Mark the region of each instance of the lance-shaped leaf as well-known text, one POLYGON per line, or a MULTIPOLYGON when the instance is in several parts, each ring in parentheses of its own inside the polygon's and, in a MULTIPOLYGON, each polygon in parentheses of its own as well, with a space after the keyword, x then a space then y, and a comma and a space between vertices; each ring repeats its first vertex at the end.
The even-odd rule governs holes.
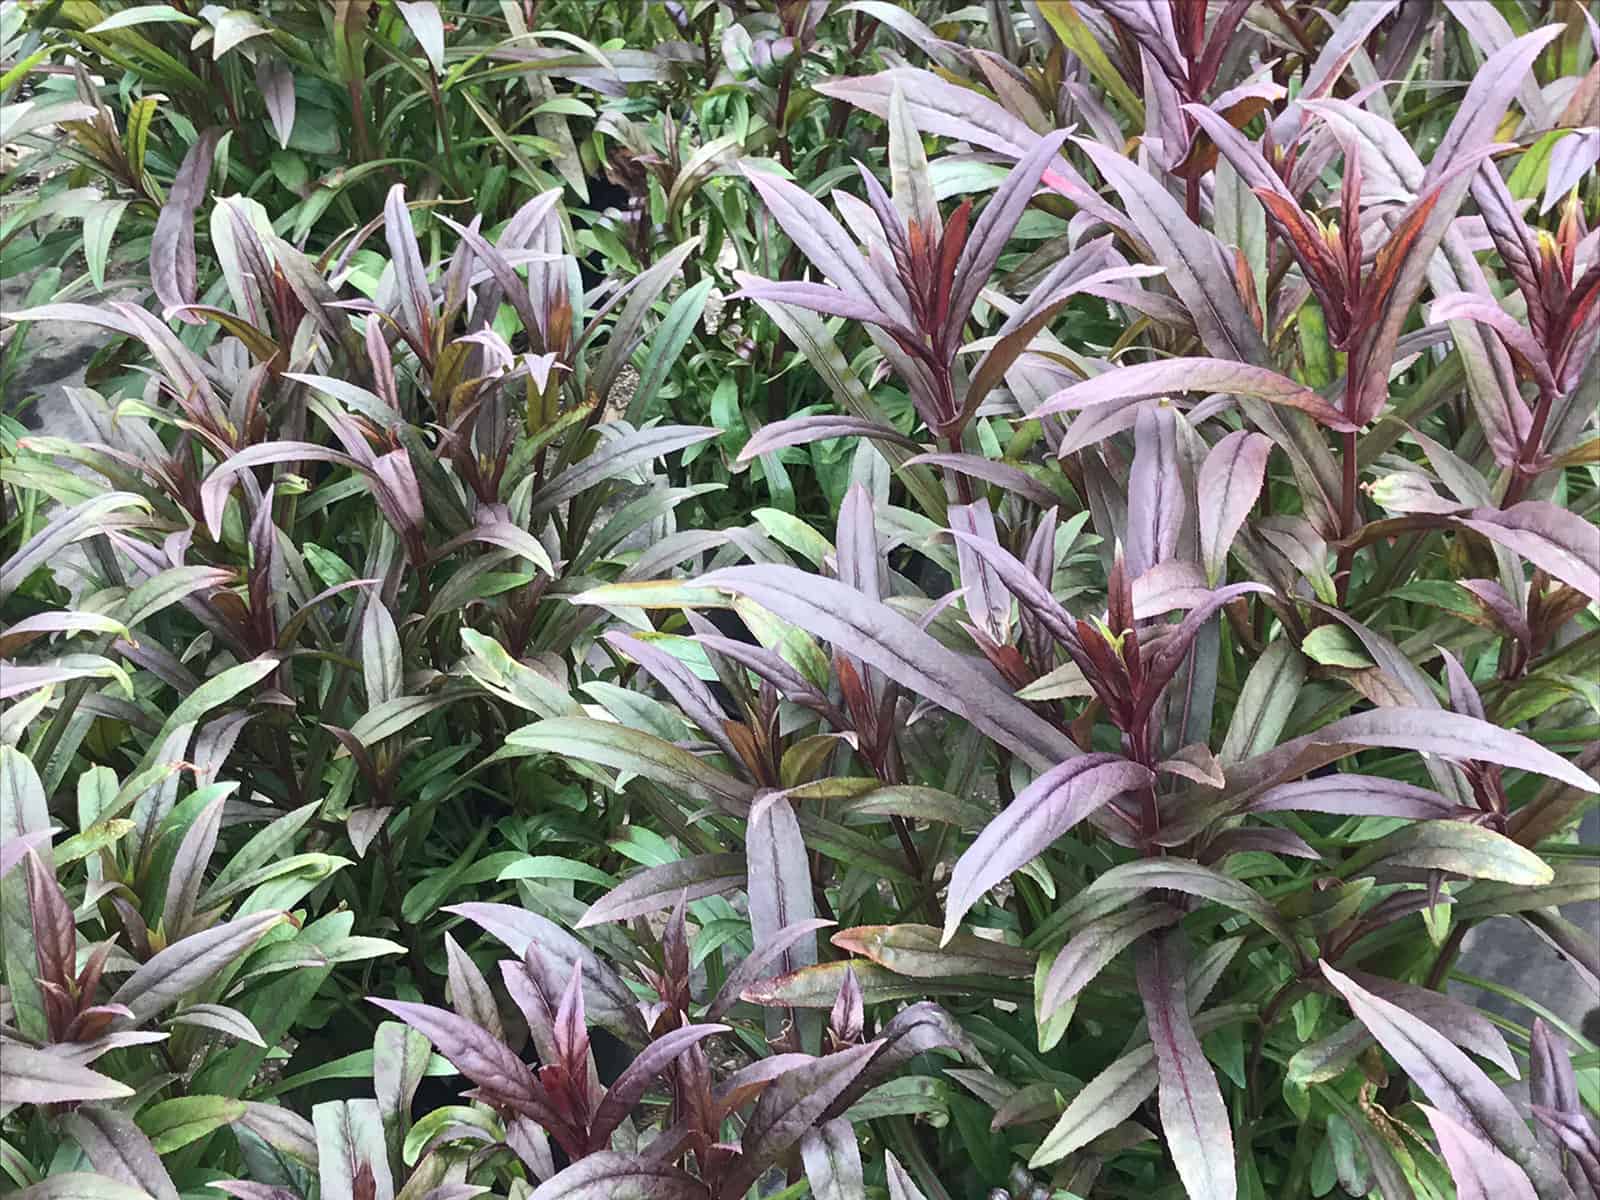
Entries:
MULTIPOLYGON (((1399 1007, 1445 1035, 1454 1044, 1494 1062, 1514 1078, 1518 1077, 1516 1062, 1501 1033, 1483 1013, 1458 998, 1404 982, 1352 971, 1351 977, 1374 994, 1399 1007)), ((1358 1020, 1332 1035, 1302 1048, 1290 1059, 1289 1078, 1300 1084, 1336 1079, 1350 1063, 1374 1043, 1372 1036, 1358 1020)))
POLYGON ((1554 1158, 1539 1144, 1505 1095, 1466 1055, 1435 1030, 1400 1007, 1369 992, 1325 961, 1318 964, 1331 985, 1344 997, 1353 1012, 1435 1105, 1473 1134, 1489 1141, 1529 1175, 1539 1200, 1569 1200, 1571 1192, 1554 1158))
POLYGON ((783 448, 839 437, 864 437, 914 450, 918 448, 916 442, 888 426, 848 415, 825 414, 790 418, 769 423, 755 434, 740 452, 738 461, 745 462, 783 448))
POLYGON ((1202 559, 1209 584, 1215 585, 1223 575, 1228 552, 1235 536, 1247 517, 1260 493, 1273 443, 1262 434, 1241 430, 1226 435, 1209 451, 1196 476, 1196 494, 1202 559))
POLYGON ((538 517, 600 482, 616 477, 663 456, 718 436, 719 430, 704 427, 668 425, 641 430, 606 443, 582 462, 561 473, 533 495, 531 507, 532 516, 538 517))
POLYGON ((99 1174, 88 1172, 64 1172, 48 1176, 39 1182, 12 1193, 19 1200, 149 1200, 149 1194, 139 1187, 99 1174))
POLYGON ((1040 137, 1010 171, 973 226, 956 267, 949 310, 943 334, 947 344, 953 344, 968 316, 981 290, 987 283, 1014 229, 1046 170, 1056 158, 1070 131, 1062 130, 1040 137))
POLYGON ((527 1066, 504 1043, 475 1022, 448 1010, 425 1004, 370 998, 370 1002, 392 1014, 420 1033, 467 1078, 496 1097, 523 1102, 542 1109, 549 1101, 527 1066))
POLYGON ((43 1105, 68 1102, 123 1099, 134 1094, 133 1089, 107 1076, 66 1060, 62 1057, 15 1042, 8 1042, 0 1059, 0 1082, 3 1086, 3 1100, 0 1106, 7 1109, 19 1104, 43 1105))
POLYGON ((895 610, 840 583, 782 566, 731 567, 699 578, 698 585, 746 595, 767 610, 878 669, 897 682, 965 718, 1040 770, 1080 754, 1074 742, 1016 699, 984 669, 946 648, 895 610))
POLYGON ((568 978, 574 962, 581 962, 585 1008, 592 1023, 603 1026, 630 1044, 643 1044, 646 1039, 635 996, 612 968, 590 949, 548 918, 524 909, 504 904, 472 902, 449 906, 445 910, 473 921, 512 950, 520 959, 533 941, 568 978))
POLYGON ((1205 1056, 1189 1013, 1186 977, 1186 942, 1179 933, 1154 934, 1139 954, 1136 975, 1158 1070, 1158 1100, 1163 1135, 1180 1177, 1191 1200, 1236 1200, 1237 1189, 1232 1130, 1215 1075, 1205 1056))
POLYGON ((726 1014, 741 998, 744 992, 767 974, 771 965, 791 946, 814 934, 818 930, 835 923, 827 919, 811 918, 786 927, 758 946, 731 971, 707 1011, 707 1016, 715 1020, 726 1014))
POLYGON ((1070 828, 1121 794, 1154 783, 1154 777, 1145 767, 1115 755, 1098 753, 1082 756, 1048 770, 1025 789, 985 827, 953 868, 946 904, 946 918, 943 934, 946 943, 954 934, 964 915, 990 888, 1037 857, 1070 828))
POLYGON ((1029 415, 1036 417, 1105 405, 1130 406, 1138 402, 1174 393, 1198 392, 1240 395, 1302 410, 1335 430, 1350 430, 1355 427, 1312 390, 1267 368, 1213 358, 1179 358, 1115 368, 1058 392, 1029 415))
POLYGON ((802 1139, 800 1149, 808 1183, 816 1200, 854 1200, 865 1195, 864 1173, 857 1139, 849 1120, 836 1118, 808 1131, 802 1139))
POLYGON ((99 1105, 83 1105, 63 1119, 63 1127, 79 1145, 99 1173, 141 1190, 156 1200, 178 1200, 179 1192, 156 1150, 145 1133, 125 1113, 99 1105))
POLYGON ((1143 406, 1137 410, 1134 438, 1135 451, 1128 481, 1128 520, 1125 538, 1125 571, 1134 579, 1175 556, 1188 507, 1184 473, 1179 458, 1179 432, 1176 412, 1167 405, 1143 406))
MULTIPOLYGON (((815 911, 807 849, 792 803, 781 794, 768 793, 752 805, 746 833, 746 855, 749 863, 748 888, 752 935, 757 949, 768 943, 789 926, 814 919, 815 911)), ((783 951, 779 959, 779 969, 788 972, 817 962, 816 945, 802 938, 783 951)))
POLYGON ((1453 802, 1433 791, 1400 781, 1352 773, 1342 773, 1280 785, 1267 789, 1250 802, 1250 812, 1301 811, 1350 816, 1377 816, 1419 820, 1434 820, 1451 817, 1457 809, 1453 802))
MULTIPOLYGON (((150 276, 157 295, 166 310, 180 309, 196 300, 196 265, 194 239, 194 213, 204 197, 214 155, 222 130, 213 128, 203 132, 187 152, 162 207, 150 245, 150 276)), ((191 323, 199 323, 199 318, 183 317, 191 323)))
MULTIPOLYGON (((896 293, 857 246, 841 224, 813 196, 795 184, 763 172, 747 171, 746 176, 784 232, 812 264, 847 294, 863 298, 888 318, 886 322, 910 331, 917 323, 896 293)), ((773 299, 789 300, 789 296, 773 295, 773 299)))
POLYGON ((1461 524, 1506 547, 1574 588, 1593 601, 1600 601, 1600 538, 1595 537, 1595 527, 1577 513, 1548 502, 1531 500, 1518 503, 1505 510, 1482 508, 1458 520, 1461 524))
POLYGON ((629 1114, 653 1081, 693 1045, 714 1034, 726 1032, 729 1027, 719 1024, 694 1024, 680 1027, 654 1040, 638 1054, 610 1087, 596 1110, 590 1126, 589 1143, 591 1152, 607 1145, 613 1132, 629 1114))
POLYGON ((675 1166, 640 1155, 605 1151, 586 1156, 543 1183, 529 1195, 528 1200, 709 1200, 711 1194, 705 1184, 675 1166))
POLYGON ((1027 978, 1034 970, 1034 956, 1031 952, 986 938, 960 933, 947 941, 941 941, 940 931, 932 926, 913 924, 855 926, 835 933, 830 940, 840 948, 863 956, 900 974, 923 978, 938 978, 956 975, 988 974, 996 977, 1027 978))
POLYGON ((1152 858, 1122 864, 1095 879, 1083 893, 1086 897, 1103 894, 1136 893, 1157 889, 1179 891, 1221 904, 1244 914, 1276 937, 1293 953, 1299 953, 1286 922, 1275 907, 1246 883, 1194 862, 1177 858, 1152 858))
POLYGON ((288 919, 282 911, 264 911, 250 914, 175 942, 143 964, 110 998, 110 1003, 125 1005, 133 1015, 133 1021, 143 1021, 155 1015, 173 1001, 198 987, 244 954, 270 929, 288 919))
POLYGON ((1478 1136, 1465 1125, 1437 1108, 1420 1105, 1434 1131, 1456 1187, 1457 1200, 1538 1200, 1526 1173, 1491 1144, 1478 1136))
POLYGON ((574 927, 581 928, 632 917, 672 907, 682 895, 694 900, 735 890, 743 885, 746 877, 745 857, 737 854, 714 854, 690 857, 642 870, 630 877, 593 904, 574 927))
POLYGON ((1049 1019, 1060 1006, 1072 1000, 1121 952, 1145 934, 1176 922, 1183 914, 1171 905, 1153 901, 1136 903, 1090 921, 1079 929, 1059 952, 1039 994, 1038 1015, 1041 1020, 1049 1019))
POLYGON ((1376 867, 1393 866, 1442 871, 1529 887, 1551 883, 1555 875, 1549 866, 1536 854, 1493 830, 1459 821, 1445 820, 1422 820, 1383 837, 1345 862, 1344 867, 1351 874, 1376 867))
MULTIPOLYGON (((1575 1072, 1565 1044, 1542 1018, 1536 1017, 1532 1027, 1529 1050, 1529 1096, 1533 1105, 1551 1112, 1583 1115, 1575 1072)), ((1559 1153, 1560 1143, 1547 1129, 1540 1128, 1540 1140, 1551 1153, 1559 1153)))
POLYGON ((755 794, 754 786, 709 765, 692 754, 654 736, 611 723, 584 717, 562 717, 543 720, 514 731, 505 738, 506 748, 524 753, 542 752, 586 760, 639 775, 726 810, 744 814, 755 794))
POLYGON ((773 1163, 787 1153, 862 1073, 884 1046, 882 1039, 818 1058, 789 1071, 764 1090, 740 1138, 741 1156, 724 1181, 724 1194, 740 1195, 773 1163))

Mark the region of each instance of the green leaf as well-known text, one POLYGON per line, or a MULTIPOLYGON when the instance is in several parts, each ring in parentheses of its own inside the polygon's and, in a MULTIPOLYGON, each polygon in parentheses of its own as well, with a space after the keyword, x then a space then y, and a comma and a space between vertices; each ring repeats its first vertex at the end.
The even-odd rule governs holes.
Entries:
POLYGON ((158 1154, 167 1154, 204 1137, 216 1129, 240 1119, 246 1110, 244 1101, 213 1095, 179 1097, 159 1102, 141 1110, 136 1119, 140 1129, 149 1137, 158 1154))

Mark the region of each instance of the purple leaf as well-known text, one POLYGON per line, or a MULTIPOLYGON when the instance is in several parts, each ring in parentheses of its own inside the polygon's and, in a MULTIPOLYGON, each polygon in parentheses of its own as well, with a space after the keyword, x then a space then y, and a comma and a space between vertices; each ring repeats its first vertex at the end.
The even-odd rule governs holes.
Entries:
POLYGON ((0 878, 4 878, 18 864, 37 846, 49 846, 56 828, 36 830, 32 832, 12 834, 8 830, 6 839, 0 846, 0 878))
POLYGON ((225 798, 219 797, 204 808, 186 832, 178 848, 170 870, 162 915, 162 925, 170 939, 182 937, 188 922, 194 915, 196 901, 204 881, 204 874, 215 846, 220 829, 225 798))
MULTIPOLYGON (((816 918, 806 844, 790 801, 779 793, 770 793, 758 798, 752 806, 746 833, 746 855, 749 864, 747 889, 754 947, 760 949, 778 937, 784 929, 816 918)), ((817 962, 816 945, 801 938, 779 954, 778 969, 786 973, 817 962)))
POLYGON ((1572 511, 1544 501, 1523 501, 1504 510, 1481 508, 1460 519, 1459 523, 1508 548, 1595 601, 1600 601, 1600 541, 1593 524, 1572 511))
POLYGON ((1526 1173, 1492 1145, 1478 1136, 1465 1125, 1437 1108, 1421 1105, 1439 1141, 1440 1148, 1456 1187, 1457 1200, 1538 1200, 1526 1173))
POLYGON ((808 1131, 801 1141, 801 1156, 812 1195, 818 1200, 853 1200, 865 1194, 863 1168, 857 1139, 849 1120, 836 1118, 808 1131))
POLYGON ((12 1193, 19 1200, 147 1200, 148 1194, 141 1188, 102 1175, 89 1172, 63 1172, 48 1176, 39 1182, 12 1193))
POLYGON ((1011 596, 985 558, 972 549, 975 543, 982 541, 998 548, 999 537, 988 501, 981 498, 971 504, 952 505, 947 509, 950 528, 963 534, 956 542, 959 577, 964 593, 964 601, 969 617, 989 636, 1002 644, 1007 640, 1010 623, 1011 596))
POLYGON ((1072 1000, 1121 952, 1145 934, 1175 923, 1183 914, 1171 905, 1153 901, 1133 904, 1092 920, 1078 929, 1060 951, 1046 978, 1037 1003, 1037 1020, 1047 1021, 1062 1004, 1072 1000))
POLYGON ((1439 183, 1451 172, 1492 142, 1511 100, 1532 77, 1533 64, 1545 47, 1563 34, 1564 25, 1551 25, 1529 33, 1494 50, 1476 73, 1451 122, 1428 165, 1423 184, 1425 188, 1439 183))
POLYGON ((223 510, 237 475, 244 470, 260 465, 281 462, 316 461, 327 462, 354 470, 362 470, 362 465, 348 455, 309 442, 277 441, 253 445, 230 456, 215 467, 202 484, 200 494, 202 512, 213 541, 221 541, 223 510))
POLYGON ((296 102, 293 73, 286 61, 274 56, 259 54, 255 68, 255 79, 262 96, 280 148, 287 148, 295 124, 296 102))
POLYGON ((741 998, 741 994, 755 982, 766 975, 771 964, 791 946, 821 929, 834 924, 832 920, 813 918, 783 928, 755 948, 752 953, 731 970, 706 1013, 708 1018, 716 1020, 726 1014, 741 998))
POLYGON ((784 1074, 764 1090, 740 1138, 741 1155, 724 1180, 723 1195, 741 1195, 772 1164, 784 1156, 818 1120, 882 1050, 884 1042, 880 1040, 815 1059, 784 1074))
POLYGON ((890 427, 852 416, 829 414, 787 418, 767 424, 753 436, 740 453, 738 461, 744 462, 786 447, 807 444, 837 437, 865 437, 916 450, 917 443, 890 427))
POLYGON ((1025 471, 1010 464, 973 454, 940 452, 917 455, 907 461, 906 466, 925 464, 983 480, 1028 500, 1043 509, 1048 509, 1061 503, 1060 497, 1025 471))
POLYGON ((1437 298, 1429 308, 1428 320, 1435 324, 1456 320, 1471 320, 1490 328, 1513 350, 1529 364, 1540 387, 1554 393, 1559 390, 1543 347, 1535 339, 1532 334, 1490 297, 1461 292, 1456 292, 1437 298))
POLYGON ((1099 753, 1079 756, 1044 772, 984 828, 953 868, 947 900, 943 940, 949 942, 964 915, 990 888, 1038 856, 1069 829, 1120 794, 1153 784, 1154 777, 1145 767, 1114 755, 1099 753))
MULTIPOLYGON (((1577 1082, 1570 1055, 1564 1043, 1542 1018, 1535 1017, 1530 1038, 1529 1092, 1531 1105, 1553 1112, 1582 1116, 1582 1111, 1577 1082)), ((1551 1154, 1560 1154, 1561 1140, 1542 1126, 1537 1132, 1541 1142, 1551 1154)))
POLYGON ((1129 520, 1125 536, 1125 569, 1134 579, 1175 556, 1188 506, 1179 458, 1177 414, 1170 406, 1157 405, 1140 407, 1135 426, 1135 452, 1128 483, 1129 520))
POLYGON ((1202 558, 1208 580, 1214 585, 1223 577, 1229 548, 1260 494, 1272 445, 1271 440, 1263 435, 1240 430, 1226 435, 1208 453, 1197 474, 1196 491, 1202 558))
POLYGON ((447 932, 444 939, 445 943, 448 992, 450 1002, 458 1015, 476 1024, 496 1040, 504 1040, 497 1003, 481 971, 451 935, 447 932))
POLYGON ((266 911, 249 914, 174 942, 141 966, 110 998, 110 1003, 126 1005, 136 1022, 148 1020, 178 998, 202 985, 218 972, 241 958, 269 930, 289 918, 282 911, 266 911))
POLYGON ((707 737, 721 749, 731 762, 739 763, 740 757, 726 730, 728 719, 720 704, 707 686, 682 662, 671 654, 635 636, 618 631, 612 631, 603 635, 607 643, 620 653, 638 663, 667 693, 682 713, 705 733, 707 737))
POLYGON ((1540 1200, 1563 1200, 1571 1194, 1556 1162, 1537 1142, 1503 1092, 1466 1055, 1430 1026, 1389 1001, 1379 998, 1324 961, 1318 963, 1326 979, 1343 995, 1355 1015, 1438 1108, 1473 1134, 1489 1141, 1527 1173, 1540 1200))
POLYGON ((983 669, 949 650, 887 605, 873 602, 841 583, 782 566, 731 567, 699 578, 698 584, 744 595, 777 615, 878 669, 897 682, 965 718, 1041 770, 1080 753, 1070 739, 1017 700, 983 669))
MULTIPOLYGON (((819 201, 795 184, 766 173, 748 170, 745 175, 762 199, 770 213, 798 249, 825 276, 841 288, 840 296, 857 297, 889 318, 888 322, 908 330, 916 328, 915 320, 895 292, 881 276, 844 229, 819 201)), ((791 296, 772 294, 770 298, 789 302, 791 296)), ((749 287, 741 278, 741 286, 749 287)))
POLYGON ((731 298, 784 303, 829 316, 838 316, 889 330, 901 337, 915 340, 909 327, 860 294, 823 284, 800 281, 770 282, 737 271, 735 278, 741 289, 731 298))
POLYGON ((98 1173, 140 1189, 155 1200, 179 1200, 179 1192, 150 1140, 130 1117, 119 1111, 98 1105, 82 1105, 63 1119, 63 1127, 83 1150, 98 1173))
POLYGON ((644 1044, 646 1037, 635 996, 615 972, 589 948, 546 917, 513 906, 493 903, 469 902, 445 907, 444 911, 468 918, 502 942, 521 959, 530 943, 536 943, 561 971, 569 973, 574 962, 581 963, 586 1009, 592 1022, 607 1029, 631 1044, 644 1044))
POLYGON ((384 226, 399 299, 402 323, 419 345, 431 344, 432 293, 406 201, 404 184, 396 183, 387 194, 384 211, 384 226))
POLYGON ((111 1078, 65 1060, 60 1056, 15 1042, 7 1042, 4 1055, 0 1055, 0 1081, 3 1085, 4 1108, 20 1104, 40 1105, 85 1101, 122 1099, 134 1095, 133 1089, 111 1078))
POLYGON ((696 426, 662 425, 638 431, 601 444, 602 448, 581 462, 563 471, 532 496, 531 516, 537 519, 565 501, 580 494, 596 484, 623 474, 666 455, 711 439, 719 435, 718 429, 696 426))
POLYGON ((707 1037, 727 1031, 729 1027, 719 1024, 693 1024, 680 1027, 655 1039, 631 1061, 629 1065, 607 1090, 592 1119, 589 1134, 589 1148, 593 1152, 607 1145, 613 1132, 629 1114, 651 1083, 687 1050, 707 1037))
POLYGON ((1236 1200, 1237 1188, 1232 1130, 1216 1079, 1189 1016, 1186 983, 1186 944, 1180 935, 1169 932, 1152 936, 1138 957, 1137 979, 1155 1053, 1159 1082, 1158 1095, 1162 1132, 1177 1171, 1191 1200, 1236 1200))
POLYGON ((1221 393, 1241 395, 1303 410, 1335 430, 1348 430, 1354 427, 1315 392, 1267 368, 1213 358, 1173 358, 1155 362, 1115 368, 1058 392, 1029 415, 1035 417, 1105 405, 1122 407, 1177 392, 1221 393))
POLYGON ((677 1167, 639 1155, 605 1151, 588 1155, 560 1172, 533 1191, 528 1200, 679 1200, 711 1200, 707 1186, 677 1167))
POLYGON ((1246 883, 1193 861, 1169 857, 1146 859, 1125 863, 1097 877, 1082 893, 1085 897, 1122 892, 1137 894, 1152 890, 1178 891, 1220 904, 1244 914, 1274 936, 1292 953, 1299 954, 1296 944, 1285 920, 1274 906, 1246 883))
POLYGON ((1413 785, 1380 777, 1341 773, 1279 785, 1265 790, 1250 802, 1249 810, 1258 813, 1289 811, 1325 813, 1348 816, 1376 816, 1419 820, 1445 819, 1457 814, 1454 803, 1435 792, 1413 785))
POLYGON ((528 1067, 505 1044, 474 1021, 444 1009, 425 1004, 369 998, 370 1002, 397 1017, 427 1038, 439 1053, 457 1067, 461 1074, 498 1099, 524 1103, 540 1111, 541 1117, 548 1104, 548 1098, 528 1067))
POLYGON ((746 874, 746 857, 738 854, 711 854, 681 859, 637 872, 593 904, 574 927, 581 928, 632 917, 672 907, 684 895, 693 900, 734 890, 743 885, 746 874))
MULTIPOLYGON (((204 198, 215 150, 222 131, 213 127, 203 132, 187 152, 161 209, 149 248, 150 276, 157 296, 165 308, 170 310, 196 302, 196 266, 194 240, 194 213, 204 198)), ((195 317, 190 323, 200 323, 195 317)))
POLYGON ((1069 132, 1063 129, 1039 138, 1010 171, 973 226, 955 270, 949 311, 942 334, 945 344, 954 346, 981 290, 986 284, 1017 223, 1039 184, 1042 175, 1056 158, 1069 132))

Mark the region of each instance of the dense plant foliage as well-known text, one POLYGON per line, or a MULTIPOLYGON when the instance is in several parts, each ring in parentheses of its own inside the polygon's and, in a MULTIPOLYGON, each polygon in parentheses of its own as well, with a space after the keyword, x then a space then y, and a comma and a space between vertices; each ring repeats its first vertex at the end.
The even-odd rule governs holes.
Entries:
POLYGON ((1537 995, 1482 1011, 1458 968, 1467 933, 1498 918, 1557 948, 1580 986, 1600 992, 1600 946, 1561 907, 1600 898, 1600 868, 1575 828, 1600 788, 1600 233, 1600 27, 1579 2, 996 0, 967 7, 860 0, 194 5, 33 2, 4 9, 7 271, 30 279, 5 343, 0 588, 0 1185, 35 1200, 170 1200, 215 1190, 247 1200, 335 1200, 1112 1197, 1582 1200, 1600 1195, 1600 1048, 1537 995), (63 400, 80 428, 36 427, 28 331, 63 321, 99 331, 104 345, 63 400))

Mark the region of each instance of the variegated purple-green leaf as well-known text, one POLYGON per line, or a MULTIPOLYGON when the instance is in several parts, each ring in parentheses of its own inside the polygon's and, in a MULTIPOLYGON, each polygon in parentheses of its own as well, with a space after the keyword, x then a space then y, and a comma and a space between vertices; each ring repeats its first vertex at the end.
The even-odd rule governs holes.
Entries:
POLYGON ((1486 1140, 1478 1136, 1471 1128, 1437 1108, 1420 1105, 1433 1129, 1456 1189, 1457 1200, 1537 1200, 1536 1194, 1525 1172, 1486 1140))
POLYGON ((850 1122, 842 1118, 836 1118, 809 1130, 802 1139, 800 1149, 808 1183, 816 1200, 852 1200, 865 1195, 863 1167, 856 1135, 850 1122))
POLYGON ((785 927, 759 945, 731 971, 707 1011, 706 1016, 715 1020, 726 1014, 740 999, 743 992, 769 972, 772 964, 792 946, 815 934, 815 932, 835 923, 828 919, 811 918, 785 927))
POLYGON ((240 958, 270 929, 288 919, 288 915, 280 910, 252 913, 176 941, 147 961, 112 994, 110 1003, 125 1005, 132 1013, 135 1021, 147 1020, 178 998, 200 986, 214 975, 240 958))
POLYGON ((88 1172, 63 1172, 47 1176, 39 1182, 13 1192, 17 1200, 149 1200, 149 1194, 142 1188, 105 1175, 88 1172))
MULTIPOLYGON (((790 801, 780 794, 770 793, 758 798, 752 805, 746 835, 749 905, 754 945, 759 948, 771 942, 787 927, 814 919, 815 911, 806 844, 790 801)), ((817 962, 816 945, 800 938, 780 954, 776 967, 785 973, 817 962)))
MULTIPOLYGON (((204 198, 215 152, 222 130, 213 128, 205 130, 187 152, 161 209, 149 248, 150 277, 158 299, 167 310, 179 309, 196 301, 196 264, 194 240, 194 213, 204 198)), ((189 323, 199 323, 199 318, 185 317, 189 323)))
POLYGON ((1571 1192, 1556 1161, 1537 1141, 1505 1095, 1467 1056, 1433 1028, 1396 1005, 1368 991, 1324 960, 1318 963, 1324 975, 1389 1054, 1437 1107, 1476 1135, 1484 1138, 1528 1174, 1539 1200, 1571 1200, 1571 1192))
POLYGON ((1545 501, 1526 500, 1505 509, 1480 508, 1459 520, 1461 524, 1508 548, 1574 588, 1590 599, 1600 602, 1600 540, 1593 525, 1575 512, 1545 501))
POLYGON ((740 1195, 772 1164, 784 1156, 866 1068, 885 1044, 880 1040, 817 1058, 784 1074, 764 1090, 740 1138, 741 1156, 724 1180, 724 1193, 740 1195))
POLYGON ((823 414, 811 416, 787 418, 769 423, 751 437, 739 454, 739 461, 744 462, 786 447, 806 444, 839 437, 864 437, 916 450, 917 443, 890 427, 847 415, 823 414))
POLYGON ((42 1105, 80 1101, 115 1100, 132 1096, 135 1090, 107 1076, 65 1060, 60 1056, 15 1042, 8 1042, 0 1059, 1 1109, 7 1110, 18 1104, 42 1105))
POLYGON ((1196 476, 1196 494, 1202 559, 1209 582, 1214 585, 1222 578, 1230 545, 1259 497, 1272 447, 1271 440, 1264 435, 1241 430, 1226 435, 1208 452, 1196 476))
POLYGON ((1174 857, 1145 859, 1122 864, 1097 877, 1084 891, 1085 896, 1123 892, 1131 895, 1151 890, 1173 890, 1214 902, 1244 914, 1270 933, 1292 952, 1297 952, 1291 931, 1276 907, 1246 883, 1196 862, 1174 857))
POLYGON ((256 59, 255 78, 280 148, 287 147, 295 125, 296 111, 295 79, 286 60, 263 53, 256 59))
POLYGON ((746 875, 746 857, 736 854, 714 854, 689 857, 639 871, 594 903, 577 923, 576 929, 632 917, 669 908, 684 894, 691 900, 724 893, 743 886, 746 875))
POLYGON ((1187 944, 1180 932, 1153 933, 1139 953, 1136 975, 1158 1070, 1158 1099, 1163 1137, 1190 1200, 1236 1200, 1237 1186, 1231 1123, 1214 1073, 1204 1053, 1189 1014, 1186 984, 1187 944))
POLYGON ((682 1026, 655 1039, 631 1061, 629 1065, 607 1090, 603 1099, 596 1109, 590 1125, 589 1142, 591 1150, 597 1150, 608 1144, 612 1133, 629 1114, 651 1083, 690 1047, 715 1034, 727 1031, 728 1027, 720 1024, 692 1024, 682 1026))
POLYGON ((1017 700, 983 668, 949 650, 887 605, 875 603, 843 584, 784 566, 730 567, 699 578, 699 585, 744 595, 780 617, 870 664, 891 678, 966 719, 1042 770, 1080 753, 1072 741, 1017 700))
POLYGON ((1119 795, 1154 783, 1154 777, 1145 767, 1115 755, 1098 753, 1083 755, 1046 771, 990 822, 958 860, 951 874, 943 936, 947 942, 954 934, 964 915, 989 889, 1045 851, 1062 834, 1119 795))
POLYGON ((1113 404, 1124 407, 1149 399, 1177 393, 1194 392, 1237 394, 1302 410, 1335 430, 1351 430, 1350 423, 1313 391, 1267 368, 1213 358, 1175 358, 1113 369, 1056 393, 1029 415, 1036 417, 1113 404))
POLYGON ((84 1104, 63 1119, 63 1128, 80 1146, 98 1173, 144 1191, 155 1200, 178 1200, 179 1192, 147 1135, 125 1113, 100 1105, 84 1104))
POLYGON ((1175 907, 1158 901, 1140 901, 1091 921, 1079 928, 1059 952, 1047 975, 1037 1003, 1037 1016, 1040 1021, 1048 1020, 1061 1005, 1074 999, 1121 952, 1145 934, 1176 922, 1182 915, 1175 907))
POLYGON ((681 1169, 640 1154, 605 1151, 586 1156, 542 1184, 530 1194, 528 1200, 710 1200, 710 1193, 706 1185, 681 1169))
POLYGON ((455 1065, 461 1074, 496 1097, 523 1102, 537 1106, 547 1102, 543 1091, 527 1067, 505 1044, 474 1021, 445 1009, 426 1004, 370 998, 370 1002, 390 1013, 429 1039, 439 1053, 455 1065))
POLYGON ((312 1110, 318 1153, 317 1171, 321 1197, 333 1200, 393 1200, 394 1189, 377 1101, 369 1099, 317 1103, 312 1110))
POLYGON ((1135 454, 1128 481, 1129 520, 1124 536, 1125 570, 1135 579, 1177 553, 1180 533, 1189 507, 1178 449, 1179 430, 1175 410, 1165 405, 1139 407, 1134 436, 1135 454))

